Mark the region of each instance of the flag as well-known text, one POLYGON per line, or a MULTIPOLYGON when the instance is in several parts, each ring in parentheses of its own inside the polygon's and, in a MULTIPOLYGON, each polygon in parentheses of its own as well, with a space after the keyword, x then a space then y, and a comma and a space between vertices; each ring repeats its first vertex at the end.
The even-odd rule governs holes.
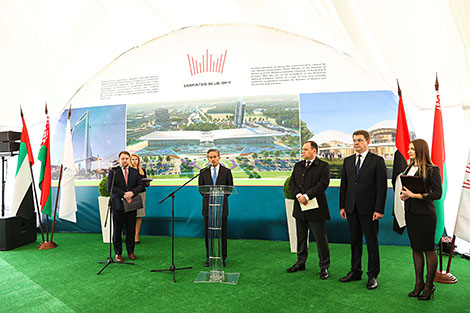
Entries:
POLYGON ((470 150, 467 162, 462 190, 457 218, 455 227, 454 231, 454 235, 470 243, 470 150))
POLYGON ((436 93, 437 91, 435 109, 432 144, 431 159, 434 165, 438 166, 440 170, 442 186, 442 195, 440 199, 434 201, 436 212, 437 220, 435 236, 435 243, 439 243, 444 231, 444 201, 446 196, 447 188, 446 165, 445 149, 443 127, 443 123, 437 79, 436 77, 436 93))
POLYGON ((49 117, 47 116, 45 128, 39 153, 38 158, 41 162, 41 166, 39 182, 39 187, 41 190, 41 196, 40 200, 41 212, 49 216, 52 216, 51 201, 51 172, 50 149, 50 134, 49 117))
POLYGON ((404 230, 403 226, 406 226, 404 214, 404 202, 400 198, 400 192, 402 188, 401 181, 398 177, 407 167, 407 162, 409 159, 408 151, 410 142, 410 138, 401 92, 399 85, 398 87, 399 101, 396 134, 395 144, 397 149, 394 154, 394 158, 392 176, 392 181, 395 192, 394 203, 394 217, 395 215, 393 230, 401 234, 404 230))
POLYGON ((13 197, 13 201, 11 207, 11 211, 12 215, 20 216, 26 219, 30 218, 34 212, 32 182, 31 165, 34 164, 34 159, 32 153, 28 132, 22 113, 21 112, 23 128, 22 130, 18 158, 13 197))
POLYGON ((61 184, 60 205, 59 218, 67 220, 76 223, 76 213, 77 209, 76 200, 74 178, 77 173, 75 166, 74 156, 71 133, 70 130, 70 119, 68 119, 65 131, 65 136, 63 156, 62 161, 63 167, 63 171, 61 184))

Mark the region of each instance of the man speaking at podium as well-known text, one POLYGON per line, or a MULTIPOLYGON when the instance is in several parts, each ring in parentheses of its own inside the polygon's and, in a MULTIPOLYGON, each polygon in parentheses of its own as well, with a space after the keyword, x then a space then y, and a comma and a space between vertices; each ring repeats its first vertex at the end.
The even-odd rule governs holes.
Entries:
MULTIPOLYGON (((208 149, 207 156, 210 166, 201 170, 198 182, 198 186, 216 185, 229 186, 233 186, 233 179, 231 170, 223 166, 219 163, 220 159, 220 154, 218 149, 208 149)), ((225 195, 223 200, 222 217, 222 248, 223 266, 225 266, 225 261, 227 257, 227 228, 228 206, 228 195, 225 195)), ((203 198, 202 214, 204 218, 204 229, 206 253, 206 261, 204 265, 205 267, 209 267, 209 253, 208 230, 209 218, 208 214, 209 210, 209 195, 204 193, 203 198)))

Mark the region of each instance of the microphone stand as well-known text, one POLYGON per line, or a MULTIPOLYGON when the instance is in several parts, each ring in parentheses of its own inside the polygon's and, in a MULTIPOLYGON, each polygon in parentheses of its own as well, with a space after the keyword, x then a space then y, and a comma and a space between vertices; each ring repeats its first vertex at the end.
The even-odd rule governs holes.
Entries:
POLYGON ((179 270, 192 269, 192 267, 188 267, 176 268, 174 264, 174 213, 175 193, 177 192, 193 180, 199 176, 208 169, 211 167, 209 166, 200 171, 197 175, 196 175, 190 179, 185 183, 172 192, 159 202, 159 204, 163 203, 165 200, 171 197, 172 201, 172 213, 171 224, 172 228, 171 235, 171 265, 169 269, 155 269, 150 271, 153 272, 157 272, 168 271, 172 272, 173 278, 173 282, 176 282, 175 275, 175 271, 179 270))
MULTIPOLYGON (((112 224, 110 224, 109 229, 109 256, 106 261, 98 261, 98 263, 102 264, 106 264, 96 275, 100 275, 102 271, 104 271, 107 267, 108 266, 113 263, 119 264, 123 264, 134 265, 134 263, 132 262, 115 262, 112 256, 112 224)), ((108 204, 108 208, 107 212, 104 226, 106 227, 106 226, 108 222, 108 216, 110 220, 111 218, 111 198, 113 190, 115 178, 115 173, 114 169, 110 169, 110 174, 113 173, 113 175, 110 193, 110 198, 108 204)), ((108 174, 108 178, 109 180, 109 176, 108 174)))

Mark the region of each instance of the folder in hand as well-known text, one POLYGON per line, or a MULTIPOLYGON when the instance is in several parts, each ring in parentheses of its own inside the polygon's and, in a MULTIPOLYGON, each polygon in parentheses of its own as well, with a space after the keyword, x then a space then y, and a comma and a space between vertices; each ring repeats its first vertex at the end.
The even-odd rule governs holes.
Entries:
POLYGON ((300 207, 302 211, 306 211, 308 210, 320 208, 319 207, 316 197, 312 199, 308 200, 307 205, 305 205, 299 202, 300 203, 300 207))
POLYGON ((407 189, 416 194, 422 194, 426 193, 426 189, 424 180, 422 176, 417 176, 401 175, 400 178, 401 178, 402 186, 406 187, 407 189))

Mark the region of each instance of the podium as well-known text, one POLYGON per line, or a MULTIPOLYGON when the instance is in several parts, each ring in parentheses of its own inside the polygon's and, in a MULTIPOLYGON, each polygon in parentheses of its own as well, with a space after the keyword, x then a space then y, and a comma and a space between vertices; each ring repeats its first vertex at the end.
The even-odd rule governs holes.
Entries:
POLYGON ((209 195, 208 226, 209 272, 205 271, 201 271, 197 276, 194 282, 197 283, 212 283, 237 284, 239 279, 240 273, 226 273, 224 270, 222 256, 222 212, 224 197, 230 194, 237 194, 236 190, 233 186, 213 185, 208 185, 204 186, 199 186, 199 192, 204 195, 209 195))

